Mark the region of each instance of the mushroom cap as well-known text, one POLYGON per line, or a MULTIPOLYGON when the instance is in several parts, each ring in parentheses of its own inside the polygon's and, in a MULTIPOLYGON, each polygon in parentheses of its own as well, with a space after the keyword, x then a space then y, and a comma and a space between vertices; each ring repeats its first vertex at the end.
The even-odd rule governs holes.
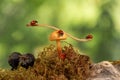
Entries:
POLYGON ((57 30, 53 32, 52 32, 49 39, 52 41, 61 40, 65 40, 67 37, 67 35, 65 34, 66 33, 61 30, 57 30))

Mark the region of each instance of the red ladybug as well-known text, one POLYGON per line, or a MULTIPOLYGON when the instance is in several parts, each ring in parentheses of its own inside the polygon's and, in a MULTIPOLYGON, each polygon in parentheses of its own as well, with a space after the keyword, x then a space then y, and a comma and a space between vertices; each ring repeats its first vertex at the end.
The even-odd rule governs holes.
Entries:
POLYGON ((29 26, 37 26, 38 24, 37 25, 38 21, 34 20, 33 20, 28 24, 26 25, 29 26))
POLYGON ((60 53, 62 54, 59 54, 60 59, 64 60, 66 58, 66 54, 64 53, 60 53))
POLYGON ((89 33, 86 37, 86 39, 92 39, 94 37, 90 34, 89 33))
POLYGON ((59 37, 62 36, 63 36, 64 32, 61 30, 59 30, 58 33, 59 37))
POLYGON ((30 22, 31 27, 32 26, 36 26, 38 22, 39 21, 34 20, 30 22))

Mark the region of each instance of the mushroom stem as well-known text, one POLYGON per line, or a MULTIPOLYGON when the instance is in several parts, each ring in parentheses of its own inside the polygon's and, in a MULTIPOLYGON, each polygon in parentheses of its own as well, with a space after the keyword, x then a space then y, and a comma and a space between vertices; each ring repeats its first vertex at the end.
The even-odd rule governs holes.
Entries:
POLYGON ((35 27, 46 27, 50 28, 54 30, 59 30, 61 29, 54 27, 56 26, 52 26, 45 24, 39 24, 35 27))
POLYGON ((60 45, 60 40, 56 40, 57 46, 58 55, 60 55, 62 52, 61 43, 60 45))
POLYGON ((73 39, 77 41, 82 42, 90 41, 92 39, 81 39, 73 36, 68 33, 66 33, 66 35, 73 39))
MULTIPOLYGON (((80 42, 84 42, 92 40, 93 39, 82 39, 75 37, 70 34, 65 32, 67 36, 68 36, 73 39, 80 42)), ((35 26, 33 27, 44 27, 42 26, 50 28, 54 30, 59 30, 61 29, 54 27, 56 26, 51 26, 44 24, 38 24, 35 26)), ((30 26, 29 24, 28 26, 30 26)))

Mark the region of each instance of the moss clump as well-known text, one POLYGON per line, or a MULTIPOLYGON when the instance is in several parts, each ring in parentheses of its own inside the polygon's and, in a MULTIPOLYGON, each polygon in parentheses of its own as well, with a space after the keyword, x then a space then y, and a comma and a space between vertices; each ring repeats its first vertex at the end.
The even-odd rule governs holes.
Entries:
POLYGON ((67 46, 64 46, 63 49, 63 53, 67 55, 66 56, 65 60, 61 60, 58 56, 56 48, 54 45, 50 45, 50 46, 44 48, 43 51, 40 52, 39 50, 38 55, 37 59, 36 59, 33 67, 28 67, 30 68, 26 69, 20 66, 19 65, 17 70, 10 70, 0 69, 0 80, 109 80, 120 80, 120 61, 104 61, 97 63, 92 63, 89 57, 85 55, 81 55, 78 51, 75 50, 71 44, 67 46))
POLYGON ((38 71, 35 72, 38 72, 39 75, 43 76, 47 79, 56 79, 62 76, 64 80, 65 79, 66 80, 66 79, 70 80, 71 78, 71 80, 75 79, 82 80, 86 78, 87 78, 88 74, 89 76, 90 65, 91 67, 91 62, 88 56, 84 55, 81 55, 75 51, 72 45, 66 46, 64 46, 63 51, 66 55, 66 59, 65 60, 61 60, 59 59, 55 48, 54 45, 52 45, 46 48, 41 52, 39 54, 38 59, 38 63, 36 60, 36 65, 35 63, 34 67, 39 67, 38 71), (43 68, 42 69, 42 70, 39 69, 43 68), (87 77, 84 77, 85 76, 87 77))
POLYGON ((87 79, 88 75, 90 74, 91 62, 88 56, 84 55, 80 55, 77 51, 75 51, 72 45, 65 46, 63 47, 63 51, 66 55, 66 56, 65 60, 63 60, 59 59, 56 49, 57 48, 53 45, 51 45, 47 47, 43 49, 44 50, 38 53, 38 58, 37 58, 33 67, 29 67, 29 69, 25 69, 19 66, 19 68, 18 69, 13 71, 9 70, 6 70, 0 69, 0 80, 17 80, 15 79, 20 80, 74 80, 72 79, 79 80, 83 80, 87 79))

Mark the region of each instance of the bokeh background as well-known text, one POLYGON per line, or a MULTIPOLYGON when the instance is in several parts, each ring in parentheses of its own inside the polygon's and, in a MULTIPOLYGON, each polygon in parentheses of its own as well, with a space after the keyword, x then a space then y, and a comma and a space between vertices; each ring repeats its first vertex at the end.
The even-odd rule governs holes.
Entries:
POLYGON ((85 54, 90 56, 91 59, 95 62, 97 62, 105 60, 119 60, 120 58, 120 0, 1 0, 0 3, 0 67, 3 68, 8 68, 9 66, 7 62, 8 57, 11 53, 15 51, 23 53, 30 52, 34 53, 35 49, 42 48, 49 45, 50 44, 55 44, 55 42, 52 42, 48 40, 49 35, 53 30, 46 28, 28 28, 27 29, 26 24, 32 20, 38 20, 39 23, 51 25, 56 26, 61 29, 75 36, 80 38, 84 38, 87 34, 91 33, 94 37, 92 41, 86 42, 76 42, 76 41, 69 38, 66 40, 67 42, 72 44, 72 45, 80 50, 80 52, 85 53, 85 54))

